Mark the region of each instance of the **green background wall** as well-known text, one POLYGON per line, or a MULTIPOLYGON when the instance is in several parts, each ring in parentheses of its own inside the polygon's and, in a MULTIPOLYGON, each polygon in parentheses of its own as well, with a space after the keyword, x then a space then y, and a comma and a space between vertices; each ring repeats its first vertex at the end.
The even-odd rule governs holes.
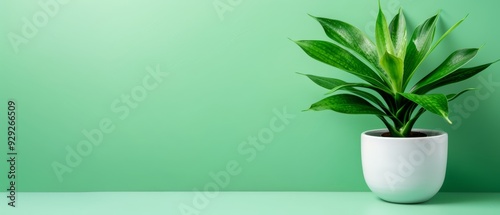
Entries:
MULTIPOLYGON (((363 131, 383 127, 374 116, 353 116, 327 112, 300 112, 323 96, 324 91, 296 72, 352 79, 352 77, 309 58, 288 39, 326 39, 320 26, 306 14, 340 19, 352 23, 371 35, 378 3, 374 0, 298 0, 294 1, 238 0, 164 0, 108 1, 86 0, 60 1, 44 21, 43 8, 36 1, 3 0, 0 4, 0 89, 0 113, 6 115, 8 99, 16 100, 18 111, 18 189, 22 191, 181 191, 202 190, 217 182, 211 175, 216 174, 224 180, 218 184, 222 190, 293 191, 367 191, 361 172, 359 135, 363 131), (93 132, 97 145, 90 149, 85 147, 85 132, 93 132), (12 46, 12 34, 23 36, 23 27, 28 32, 25 43, 12 46), (33 24, 33 15, 38 21, 37 31, 31 32, 23 18, 33 24), (218 15, 214 2, 228 10, 218 15), (97 136, 95 132, 101 125, 107 133, 97 136), (68 171, 57 175, 53 165, 68 171), (80 153, 76 159, 70 152, 80 153), (228 169, 229 181, 224 177, 228 169), (71 166, 65 159, 71 157, 71 166)), ((436 116, 427 113, 415 127, 446 130, 450 136, 448 170, 443 191, 500 191, 500 142, 498 134, 500 127, 500 65, 494 65, 480 75, 453 87, 444 88, 441 92, 452 92, 469 87, 479 87, 483 97, 470 93, 452 103, 463 107, 462 113, 451 107, 451 117, 455 124, 451 126, 436 116)), ((413 28, 442 8, 438 29, 440 34, 468 13, 468 18, 429 58, 420 75, 433 68, 455 49, 485 45, 470 66, 500 59, 500 32, 497 27, 499 2, 487 0, 477 1, 429 0, 383 0, 382 5, 387 15, 393 15, 400 6, 404 7, 409 24, 413 28)), ((0 116, 0 159, 0 189, 6 190, 6 116, 0 116)))

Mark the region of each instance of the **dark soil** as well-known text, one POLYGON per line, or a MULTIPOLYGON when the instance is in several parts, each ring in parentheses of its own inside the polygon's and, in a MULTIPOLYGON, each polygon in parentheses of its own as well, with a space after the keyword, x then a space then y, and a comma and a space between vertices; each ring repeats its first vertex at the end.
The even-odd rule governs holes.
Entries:
MULTIPOLYGON (((409 137, 426 137, 428 136, 424 133, 418 132, 411 132, 409 137)), ((384 133, 380 136, 385 137, 392 137, 390 133, 388 132, 384 133)))

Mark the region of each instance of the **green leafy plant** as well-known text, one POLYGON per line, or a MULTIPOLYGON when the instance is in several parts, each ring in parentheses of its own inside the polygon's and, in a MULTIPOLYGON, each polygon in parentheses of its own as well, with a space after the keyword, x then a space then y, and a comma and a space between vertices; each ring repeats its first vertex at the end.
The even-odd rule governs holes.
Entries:
POLYGON ((466 17, 459 21, 448 30, 433 44, 439 13, 431 17, 416 28, 409 39, 407 35, 406 22, 402 8, 388 24, 379 2, 379 10, 376 22, 374 43, 359 29, 342 21, 311 16, 320 23, 326 34, 333 42, 314 40, 293 41, 304 50, 310 57, 356 76, 364 81, 360 83, 349 83, 339 79, 305 74, 310 79, 318 85, 329 90, 327 97, 311 105, 309 109, 317 111, 328 110, 350 114, 367 114, 376 115, 387 127, 392 137, 408 137, 412 134, 411 130, 418 118, 426 111, 439 115, 451 124, 448 115, 448 103, 472 88, 453 94, 427 94, 432 90, 447 85, 465 80, 479 73, 489 67, 493 62, 470 68, 461 68, 475 57, 480 49, 476 48, 461 49, 452 53, 436 68, 416 83, 413 87, 406 91, 410 81, 421 64, 438 45, 457 27, 464 21, 466 17), (347 93, 337 93, 343 90, 347 93))

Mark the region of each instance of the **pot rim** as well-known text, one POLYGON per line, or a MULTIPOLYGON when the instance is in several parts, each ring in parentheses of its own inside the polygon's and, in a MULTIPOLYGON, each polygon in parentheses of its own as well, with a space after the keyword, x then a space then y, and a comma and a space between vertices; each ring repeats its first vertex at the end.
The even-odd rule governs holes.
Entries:
POLYGON ((368 130, 362 133, 361 136, 364 136, 372 138, 383 139, 405 139, 418 140, 422 140, 434 138, 438 138, 442 136, 447 136, 447 132, 439 130, 426 129, 414 128, 416 129, 412 129, 412 131, 420 132, 425 134, 429 136, 423 137, 385 137, 375 134, 380 134, 385 133, 390 131, 387 129, 378 129, 368 130))

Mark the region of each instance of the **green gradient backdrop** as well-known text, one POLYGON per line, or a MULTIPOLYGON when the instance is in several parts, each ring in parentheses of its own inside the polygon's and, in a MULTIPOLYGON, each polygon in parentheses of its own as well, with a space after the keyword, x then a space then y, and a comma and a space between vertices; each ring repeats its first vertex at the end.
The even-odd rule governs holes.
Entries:
MULTIPOLYGON (((288 39, 326 39, 319 25, 306 14, 342 19, 370 32, 377 6, 376 0, 306 0, 288 1, 244 0, 232 6, 225 0, 220 1, 231 8, 219 18, 211 0, 152 0, 120 1, 74 0, 62 6, 34 36, 15 53, 8 38, 9 32, 21 34, 24 16, 29 19, 42 10, 37 1, 3 0, 0 4, 0 35, 1 113, 6 114, 8 98, 18 102, 18 189, 22 191, 107 191, 200 190, 213 180, 209 173, 223 171, 232 160, 241 166, 223 190, 367 191, 361 172, 359 135, 362 131, 383 127, 376 117, 343 115, 330 112, 300 112, 325 92, 294 72, 333 75, 348 79, 352 77, 310 59, 288 39), (68 147, 74 149, 79 142, 86 139, 82 131, 98 128, 102 118, 111 120, 115 130, 104 135, 102 143, 59 181, 52 167, 54 161, 65 165, 68 147), (132 92, 139 93, 149 65, 155 69, 158 64, 159 71, 170 74, 143 98, 126 114, 120 98, 132 92), (248 140, 259 135, 270 143, 254 146, 247 144, 248 140), (284 110, 293 117, 286 126, 276 113, 284 110), (113 104, 122 108, 118 111, 111 108, 113 104), (275 123, 279 128, 269 127, 275 123)), ((494 65, 480 76, 442 91, 450 92, 467 87, 482 86, 481 93, 489 93, 485 99, 478 99, 473 92, 455 101, 459 105, 468 105, 465 114, 452 110, 451 115, 456 124, 450 127, 440 118, 427 113, 415 127, 439 128, 449 132, 450 138, 448 171, 443 191, 500 191, 500 142, 498 136, 500 125, 500 86, 484 85, 481 79, 500 82, 499 65, 494 65)), ((496 26, 500 3, 488 0, 477 1, 429 0, 383 0, 382 4, 387 14, 393 14, 400 5, 405 9, 409 24, 413 27, 441 9, 440 33, 470 12, 468 19, 431 56, 425 69, 432 69, 452 51, 459 48, 484 46, 479 55, 471 64, 477 65, 500 58, 500 32, 496 26)), ((6 116, 0 116, 1 161, 0 188, 6 190, 6 116)))

